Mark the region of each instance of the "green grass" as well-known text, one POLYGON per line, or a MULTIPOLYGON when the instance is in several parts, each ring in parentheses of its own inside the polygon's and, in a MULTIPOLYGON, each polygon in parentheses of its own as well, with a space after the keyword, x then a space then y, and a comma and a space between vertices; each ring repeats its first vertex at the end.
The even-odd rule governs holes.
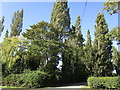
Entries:
POLYGON ((0 88, 24 88, 22 87, 18 87, 6 86, 0 86, 0 88))
POLYGON ((85 86, 82 88, 90 88, 90 86, 85 86))

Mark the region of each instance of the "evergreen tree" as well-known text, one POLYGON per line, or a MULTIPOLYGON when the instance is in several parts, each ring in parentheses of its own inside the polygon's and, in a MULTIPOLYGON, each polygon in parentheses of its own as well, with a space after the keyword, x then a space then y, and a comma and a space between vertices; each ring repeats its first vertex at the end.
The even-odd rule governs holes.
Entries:
POLYGON ((50 23, 53 24, 54 28, 56 29, 56 33, 58 38, 62 43, 63 41, 66 36, 66 34, 70 27, 70 18, 68 4, 67 3, 69 2, 66 1, 62 2, 62 0, 56 0, 56 2, 54 4, 52 12, 51 17, 50 23))
POLYGON ((92 48, 92 42, 90 34, 90 33, 89 29, 87 32, 87 36, 86 47, 88 48, 92 48))
POLYGON ((20 11, 15 12, 13 17, 12 20, 12 24, 10 25, 11 29, 10 37, 15 36, 19 36, 22 30, 23 22, 23 9, 20 11))
POLYGON ((62 54, 62 78, 64 82, 71 82, 75 81, 74 76, 74 59, 75 61, 74 57, 74 53, 75 47, 74 48, 75 44, 74 46, 75 40, 73 36, 73 35, 70 34, 69 38, 67 39, 69 40, 65 40, 64 47, 64 52, 62 54), (70 78, 72 79, 69 79, 70 78))
POLYGON ((96 30, 95 33, 94 49, 95 54, 96 52, 95 57, 95 59, 94 57, 96 64, 95 62, 94 69, 94 76, 106 76, 111 74, 112 70, 111 55, 111 43, 112 45, 111 41, 107 35, 108 35, 108 26, 105 19, 104 15, 100 13, 98 13, 96 21, 95 30, 96 30))
POLYGON ((80 17, 79 15, 76 20, 76 23, 74 27, 75 27, 75 32, 78 38, 77 39, 77 46, 81 48, 83 48, 84 44, 83 45, 84 39, 81 31, 80 20, 81 22, 80 17))
POLYGON ((56 33, 54 32, 55 30, 52 25, 46 22, 42 21, 42 22, 37 23, 39 24, 33 25, 32 24, 31 29, 27 29, 27 32, 22 35, 30 41, 24 42, 26 43, 25 46, 27 49, 27 50, 24 55, 26 56, 25 60, 27 60, 26 63, 27 66, 29 66, 28 68, 32 70, 36 70, 39 67, 50 75, 50 77, 46 80, 49 85, 55 83, 58 79, 59 81, 59 75, 61 75, 57 73, 59 73, 59 69, 57 68, 58 64, 58 57, 57 53, 58 54, 57 50, 59 50, 58 47, 59 47, 59 43, 56 38, 56 33))
POLYGON ((46 64, 47 60, 48 62, 47 49, 48 49, 47 46, 48 45, 47 42, 47 35, 46 35, 49 29, 49 24, 43 21, 41 22, 38 23, 38 24, 30 26, 32 28, 28 29, 27 30, 24 34, 23 32, 23 36, 28 40, 25 40, 24 45, 24 46, 26 50, 27 51, 23 53, 26 53, 23 55, 27 58, 24 59, 27 60, 26 63, 26 68, 28 68, 32 70, 34 70, 38 68, 40 66, 41 68, 45 68, 46 64))
POLYGON ((64 76, 68 76, 65 78, 69 78, 67 79, 68 81, 70 77, 71 78, 72 78, 74 79, 70 79, 75 82, 79 82, 84 79, 85 79, 85 65, 83 63, 83 59, 84 55, 83 50, 83 43, 84 41, 83 36, 81 32, 80 20, 80 16, 78 16, 76 20, 76 22, 74 26, 73 25, 71 31, 70 29, 68 40, 66 42, 67 46, 66 44, 67 47, 65 49, 64 58, 65 56, 64 61, 63 68, 64 78, 66 77, 64 76))
MULTIPOLYGON (((113 1, 111 2, 111 1, 108 1, 108 2, 104 3, 104 9, 103 10, 107 10, 107 11, 111 16, 113 14, 119 13, 119 10, 120 10, 120 1, 113 1)), ((118 48, 120 48, 120 26, 117 27, 113 29, 110 31, 110 36, 112 40, 117 40, 117 45, 118 45, 118 48)), ((114 55, 115 58, 115 55, 118 55, 116 54, 114 55)), ((116 70, 117 72, 120 72, 116 70)), ((115 49, 113 49, 114 51, 115 49)), ((120 52, 120 51, 117 51, 120 52)), ((115 64, 113 63, 113 64, 115 64)), ((118 49, 119 50, 119 49, 118 49)), ((117 56, 116 56, 117 57, 117 56)))
POLYGON ((7 29, 6 31, 5 38, 8 38, 9 31, 7 29))
POLYGON ((84 40, 81 30, 80 20, 80 16, 78 16, 76 20, 76 22, 74 26, 75 28, 75 33, 77 37, 76 38, 76 42, 75 46, 76 44, 75 57, 75 64, 74 62, 75 72, 74 70, 75 81, 79 81, 78 82, 86 79, 84 78, 86 77, 85 74, 85 66, 83 62, 84 54, 83 48, 84 44, 83 45, 84 40))
POLYGON ((120 38, 120 27, 117 27, 113 28, 110 32, 111 41, 112 40, 118 40, 119 42, 120 38))
POLYGON ((113 48, 113 58, 112 56, 113 64, 114 64, 117 75, 120 75, 120 54, 116 48, 114 46, 113 48))
POLYGON ((62 72, 65 73, 64 65, 65 66, 67 67, 67 64, 66 66, 64 59, 65 61, 65 55, 64 57, 65 53, 65 46, 64 42, 67 37, 68 32, 70 28, 70 17, 69 13, 68 2, 66 1, 63 2, 62 0, 56 0, 56 2, 54 4, 52 12, 51 17, 50 23, 52 24, 55 30, 54 33, 55 33, 55 37, 52 39, 58 41, 59 43, 59 47, 53 48, 51 48, 51 51, 53 51, 53 49, 58 49, 50 54, 52 55, 50 56, 54 56, 58 58, 56 59, 57 58, 53 58, 54 60, 52 61, 57 62, 55 61, 59 62, 60 58, 62 60, 62 64, 63 64, 62 68, 62 72))
POLYGON ((92 42, 90 34, 90 31, 88 29, 87 34, 87 38, 84 50, 85 50, 85 56, 84 54, 85 58, 85 61, 84 62, 88 71, 89 71, 89 73, 92 77, 93 73, 94 61, 93 57, 93 53, 92 42))
POLYGON ((0 37, 2 32, 4 28, 3 22, 4 24, 4 18, 3 16, 1 21, 0 19, 0 37))

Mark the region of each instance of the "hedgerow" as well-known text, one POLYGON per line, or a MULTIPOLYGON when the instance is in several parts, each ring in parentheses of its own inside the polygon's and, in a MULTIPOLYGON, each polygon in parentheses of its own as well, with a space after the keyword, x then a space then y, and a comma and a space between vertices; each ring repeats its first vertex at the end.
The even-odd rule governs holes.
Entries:
POLYGON ((3 85, 8 86, 20 87, 35 88, 40 87, 44 85, 44 79, 49 75, 44 72, 42 72, 38 70, 35 71, 28 71, 21 74, 11 74, 3 79, 3 85))
POLYGON ((87 81, 88 82, 88 86, 90 86, 92 88, 120 88, 120 76, 116 76, 118 77, 89 77, 87 81))

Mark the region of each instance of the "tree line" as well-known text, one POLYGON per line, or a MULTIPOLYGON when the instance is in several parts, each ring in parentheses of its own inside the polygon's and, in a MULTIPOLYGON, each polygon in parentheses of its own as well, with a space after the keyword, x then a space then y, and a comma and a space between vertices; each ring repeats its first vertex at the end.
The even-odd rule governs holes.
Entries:
MULTIPOLYGON (((11 29, 11 33, 10 30, 6 30, 5 38, 4 38, 3 42, 0 43, 1 45, 1 53, 2 71, 3 79, 11 74, 19 74, 24 73, 25 70, 36 71, 34 70, 39 70, 46 73, 50 75, 50 77, 45 79, 51 83, 48 84, 55 84, 60 82, 65 83, 77 82, 86 81, 89 76, 114 76, 113 71, 115 67, 116 73, 116 75, 120 75, 120 54, 117 49, 113 46, 112 47, 113 40, 117 40, 120 38, 118 36, 116 32, 120 28, 118 27, 111 31, 108 29, 108 25, 105 18, 104 13, 99 12, 97 15, 95 23, 95 32, 94 41, 91 40, 90 30, 87 31, 87 35, 86 40, 84 38, 82 32, 81 20, 80 16, 77 17, 74 25, 71 25, 71 19, 68 6, 68 2, 61 2, 58 0, 56 0, 53 7, 50 20, 50 23, 43 21, 40 22, 36 24, 30 26, 30 29, 26 29, 26 31, 22 33, 23 21, 23 17, 24 11, 23 9, 18 11, 14 13, 14 15, 12 19, 12 24, 10 25, 11 29), (60 65, 61 62, 61 67, 60 65)), ((4 28, 4 16, 0 22, 0 35, 4 28)), ((115 11, 111 14, 116 13, 115 11)), ((103 8, 106 9, 108 8, 103 8)))

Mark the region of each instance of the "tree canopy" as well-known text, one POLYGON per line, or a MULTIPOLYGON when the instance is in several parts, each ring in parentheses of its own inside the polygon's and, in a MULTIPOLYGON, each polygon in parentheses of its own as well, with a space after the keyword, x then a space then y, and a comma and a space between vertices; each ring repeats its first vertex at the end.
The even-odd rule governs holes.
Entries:
MULTIPOLYGON (((120 62, 119 53, 116 48, 112 46, 113 40, 120 40, 119 33, 119 26, 110 31, 108 27, 107 21, 103 13, 98 13, 95 22, 95 28, 94 37, 90 35, 92 34, 88 28, 86 38, 83 37, 83 31, 81 23, 81 17, 79 16, 77 17, 74 25, 71 24, 70 9, 68 6, 68 1, 56 0, 53 6, 52 12, 51 13, 50 22, 41 21, 35 24, 31 25, 29 29, 27 29, 22 34, 23 18, 23 9, 14 13, 10 27, 11 30, 6 30, 5 37, 0 44, 0 55, 2 56, 0 60, 2 63, 3 81, 3 85, 15 86, 34 87, 49 86, 64 84, 69 83, 85 82, 89 76, 101 77, 108 76, 114 76, 113 74, 114 66, 116 71, 116 75, 120 75, 120 62), (9 35, 10 32, 10 37, 9 35)), ((106 2, 104 10, 107 10, 110 14, 117 13, 118 9, 116 9, 118 3, 106 2)), ((4 28, 3 21, 4 23, 4 16, 0 24, 0 35, 4 28)))

